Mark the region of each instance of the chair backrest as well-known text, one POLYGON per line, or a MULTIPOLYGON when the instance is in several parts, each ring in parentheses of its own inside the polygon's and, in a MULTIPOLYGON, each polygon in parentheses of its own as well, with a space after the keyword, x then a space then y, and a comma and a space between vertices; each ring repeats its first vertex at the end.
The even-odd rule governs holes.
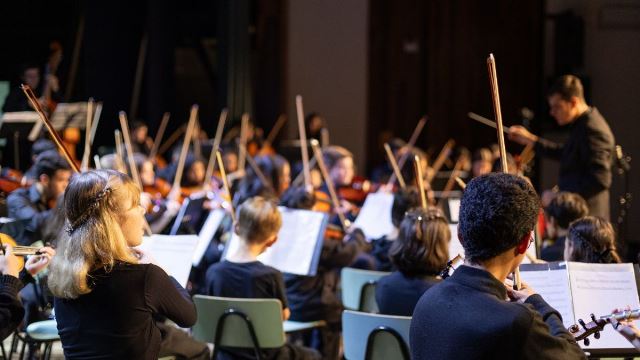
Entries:
POLYGON ((277 299, 258 299, 228 298, 199 295, 194 295, 194 301, 198 315, 197 321, 193 328, 193 337, 200 341, 213 343, 217 346, 222 346, 246 348, 253 348, 254 346, 248 323, 244 320, 242 315, 246 316, 255 330, 255 334, 260 348, 279 348, 285 344, 285 338, 282 319, 282 303, 277 299), (220 319, 225 318, 218 345, 214 342, 220 319), (231 312, 235 315, 225 315, 231 312))
POLYGON ((6 97, 7 97, 10 91, 10 82, 8 81, 0 81, 0 114, 2 114, 1 110, 4 105, 6 97))
POLYGON ((387 272, 372 271, 350 268, 343 268, 341 271, 341 282, 342 300, 343 304, 346 309, 370 312, 378 312, 378 308, 375 299, 375 285, 380 278, 390 274, 387 272))
POLYGON ((379 359, 402 359, 409 360, 409 337, 411 317, 375 314, 346 310, 342 314, 344 353, 346 360, 379 359))

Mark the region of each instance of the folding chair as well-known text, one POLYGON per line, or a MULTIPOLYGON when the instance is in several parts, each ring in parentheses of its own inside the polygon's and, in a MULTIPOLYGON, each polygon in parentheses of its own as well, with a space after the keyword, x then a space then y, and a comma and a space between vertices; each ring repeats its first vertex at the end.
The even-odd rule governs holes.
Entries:
POLYGON ((411 317, 375 314, 346 310, 342 314, 344 352, 346 360, 360 360, 401 359, 410 360, 409 345, 409 337, 411 317))
POLYGON ((302 331, 325 325, 322 321, 307 323, 282 321, 282 303, 277 299, 258 299, 228 298, 199 295, 195 295, 194 300, 198 314, 198 320, 192 329, 194 338, 201 341, 210 342, 214 344, 213 358, 214 360, 220 347, 231 347, 253 349, 258 360, 260 357, 260 349, 280 348, 286 343, 285 328, 289 332, 302 331))
POLYGON ((346 309, 355 310, 374 313, 378 313, 378 306, 375 300, 375 287, 379 279, 391 273, 385 272, 373 271, 357 269, 347 267, 341 270, 341 278, 342 300, 343 304, 346 309))

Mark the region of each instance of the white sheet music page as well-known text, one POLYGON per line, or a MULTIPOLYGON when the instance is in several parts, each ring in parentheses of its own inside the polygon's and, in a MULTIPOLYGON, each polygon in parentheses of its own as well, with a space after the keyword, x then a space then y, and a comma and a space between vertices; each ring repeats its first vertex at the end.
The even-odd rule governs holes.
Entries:
POLYGON ((166 273, 172 276, 184 287, 186 287, 190 271, 191 271, 193 254, 197 245, 199 240, 197 235, 177 235, 173 236, 165 235, 153 235, 149 237, 143 237, 143 241, 139 248, 150 253, 155 260, 154 263, 164 269, 166 273))
POLYGON ((548 264, 526 264, 520 266, 520 272, 521 280, 528 284, 537 293, 541 295, 545 301, 559 312, 563 320, 563 324, 567 327, 575 323, 572 300, 572 296, 569 284, 569 275, 565 263, 551 263, 557 265, 551 268, 548 264))
POLYGON ((258 256, 258 260, 283 272, 300 275, 310 275, 315 274, 316 269, 311 268, 314 259, 314 255, 318 256, 317 252, 322 250, 318 243, 323 240, 327 217, 324 213, 306 210, 289 209, 284 207, 279 207, 282 217, 282 226, 278 234, 278 240, 262 254, 258 256))
POLYGON ((450 220, 453 223, 457 223, 459 219, 459 213, 461 201, 461 199, 457 198, 449 198, 448 201, 450 220))
MULTIPOLYGON (((574 311, 576 318, 589 322, 591 313, 600 316, 610 314, 613 309, 629 306, 634 310, 640 307, 634 271, 632 264, 593 264, 568 262, 569 275, 574 304, 574 311)), ((582 341, 580 345, 584 348, 603 349, 632 348, 631 344, 619 334, 608 324, 601 334, 600 339, 590 338, 591 343, 586 347, 582 341)), ((640 326, 640 322, 636 321, 636 325, 640 326)))
POLYGON ((208 215, 206 220, 204 224, 198 235, 199 240, 194 252, 193 256, 192 261, 193 266, 198 266, 202 259, 214 235, 221 223, 225 216, 226 212, 221 209, 216 209, 211 211, 208 215))
POLYGON ((457 224, 449 224, 449 228, 451 233, 451 239, 449 245, 449 257, 450 259, 454 257, 458 254, 464 257, 464 248, 459 240, 458 235, 457 224))
POLYGON ((362 230, 368 240, 376 239, 389 234, 395 229, 391 217, 391 210, 393 203, 394 196, 390 193, 380 191, 378 192, 369 194, 366 198, 357 218, 353 224, 362 230))

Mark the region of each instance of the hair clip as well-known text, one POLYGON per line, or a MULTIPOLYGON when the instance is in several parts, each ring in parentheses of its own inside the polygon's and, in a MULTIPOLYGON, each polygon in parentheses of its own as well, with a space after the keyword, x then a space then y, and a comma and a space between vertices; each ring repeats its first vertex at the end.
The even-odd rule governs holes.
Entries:
POLYGON ((96 204, 96 205, 106 197, 112 190, 112 188, 107 185, 107 186, 96 195, 94 199, 94 204, 96 204))

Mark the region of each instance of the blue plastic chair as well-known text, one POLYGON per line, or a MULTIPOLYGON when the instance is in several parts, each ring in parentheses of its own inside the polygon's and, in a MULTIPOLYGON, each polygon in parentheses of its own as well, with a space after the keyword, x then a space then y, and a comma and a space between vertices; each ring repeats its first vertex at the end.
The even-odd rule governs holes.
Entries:
POLYGON ((375 297, 375 287, 379 279, 390 274, 387 272, 373 271, 350 268, 346 267, 341 270, 341 280, 342 302, 346 309, 375 313, 379 312, 375 297))
POLYGON ((375 314, 346 310, 342 314, 344 353, 346 360, 360 360, 401 359, 410 360, 409 345, 409 337, 411 317, 375 314))
POLYGON ((42 355, 42 359, 50 359, 53 345, 56 341, 60 341, 60 338, 58 334, 57 324, 55 320, 46 320, 32 323, 28 325, 25 331, 22 335, 17 332, 14 333, 14 336, 9 357, 10 358, 18 341, 22 341, 22 347, 18 358, 23 360, 27 344, 31 344, 38 349, 44 344, 44 349, 42 355))

